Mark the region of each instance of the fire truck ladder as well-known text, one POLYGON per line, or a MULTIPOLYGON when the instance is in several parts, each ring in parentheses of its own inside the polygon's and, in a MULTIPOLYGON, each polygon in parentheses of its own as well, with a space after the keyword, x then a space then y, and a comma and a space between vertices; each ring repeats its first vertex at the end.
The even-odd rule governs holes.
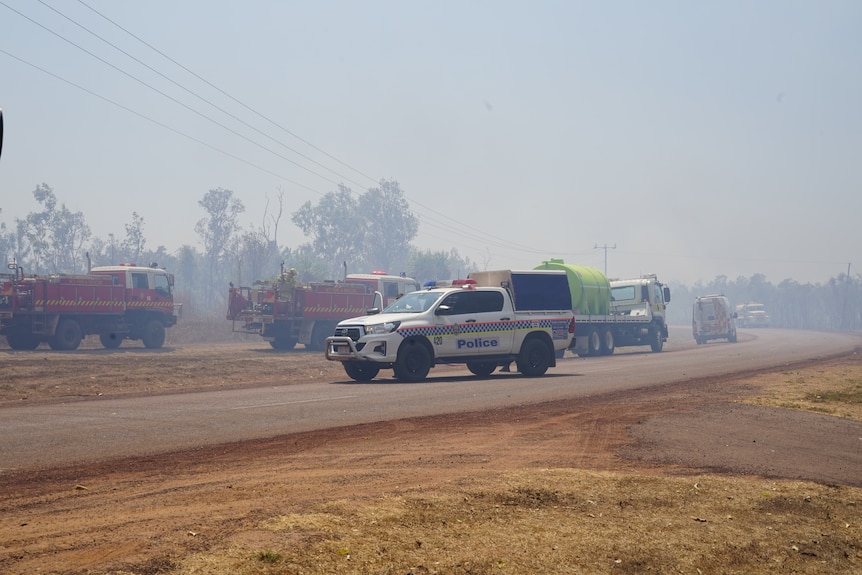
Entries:
MULTIPOLYGON (((36 302, 32 299, 37 290, 32 290, 28 308, 30 313, 31 323, 31 332, 36 335, 47 336, 52 335, 58 318, 57 314, 48 314, 45 308, 45 302, 42 303, 41 310, 36 310, 36 302)), ((47 285, 44 285, 42 293, 47 295, 47 285)), ((41 283, 47 284, 46 281, 41 283)))

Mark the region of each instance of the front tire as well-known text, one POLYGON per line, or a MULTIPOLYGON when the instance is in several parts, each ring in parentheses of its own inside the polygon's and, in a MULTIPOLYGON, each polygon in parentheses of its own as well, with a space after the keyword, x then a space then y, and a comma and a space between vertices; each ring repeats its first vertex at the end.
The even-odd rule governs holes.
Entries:
POLYGON ((496 370, 497 366, 496 364, 488 362, 468 362, 467 367, 470 372, 479 377, 486 377, 492 374, 496 370))
POLYGON ((40 337, 32 334, 10 334, 6 336, 9 347, 14 350, 18 350, 31 351, 36 349, 40 345, 41 341, 40 337))
POLYGON ((661 352, 663 348, 664 337, 661 329, 657 325, 653 330, 650 335, 651 339, 650 346, 652 351, 656 353, 661 352))
POLYGON ((77 349, 83 339, 83 334, 80 326, 77 321, 70 319, 61 319, 58 324, 54 334, 49 341, 49 346, 54 350, 60 350, 69 351, 77 349))
POLYGON ((408 339, 401 343, 394 368, 394 373, 397 379, 407 382, 413 383, 423 381, 427 376, 432 365, 432 357, 430 352, 425 345, 418 340, 412 339, 408 339))
POLYGON ((151 320, 146 324, 142 339, 143 343, 145 347, 150 349, 159 348, 163 346, 165 339, 165 329, 163 324, 156 320, 151 320))
POLYGON ((525 341, 517 360, 517 364, 519 372, 528 377, 535 377, 543 375, 548 369, 552 363, 553 352, 543 340, 534 337, 525 341))
POLYGON ((343 366, 346 373, 350 378, 356 381, 365 382, 369 381, 378 375, 380 368, 379 366, 365 362, 344 362, 343 366))

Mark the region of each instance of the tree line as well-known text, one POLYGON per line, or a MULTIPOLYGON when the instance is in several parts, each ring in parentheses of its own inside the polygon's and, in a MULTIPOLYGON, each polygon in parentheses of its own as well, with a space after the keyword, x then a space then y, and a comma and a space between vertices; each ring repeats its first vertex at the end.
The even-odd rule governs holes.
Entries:
POLYGON ((177 300, 183 302, 185 317, 224 316, 228 284, 250 285, 259 280, 273 279, 282 269, 296 268, 300 282, 341 279, 345 273, 366 273, 376 269, 423 279, 452 277, 477 267, 454 248, 448 251, 421 250, 411 245, 418 232, 419 223, 396 180, 386 180, 358 195, 342 184, 315 203, 307 202, 289 216, 309 241, 296 246, 281 246, 276 238, 284 217, 284 193, 280 191, 264 200, 264 214, 258 224, 244 227, 239 221, 246 207, 230 189, 209 189, 198 202, 203 214, 194 226, 200 246, 182 245, 175 251, 150 244, 145 233, 145 219, 134 210, 123 229, 104 238, 93 235, 83 213, 71 211, 50 186, 43 183, 31 192, 39 208, 9 225, 0 221, 0 252, 7 262, 14 261, 28 274, 84 274, 91 267, 133 262, 142 265, 157 265, 175 274, 177 300))
MULTIPOLYGON (((459 277, 480 267, 453 248, 448 251, 419 250, 411 245, 418 232, 419 223, 396 180, 380 180, 379 185, 358 194, 342 184, 315 203, 307 202, 289 216, 292 223, 302 231, 308 241, 294 247, 278 245, 277 237, 284 215, 284 192, 265 198, 264 213, 259 224, 246 227, 239 225, 245 206, 230 189, 210 189, 198 202, 203 214, 194 227, 201 248, 187 244, 172 252, 162 245, 152 248, 145 234, 145 219, 134 210, 120 232, 104 238, 93 236, 83 213, 70 211, 48 184, 40 184, 32 193, 40 208, 8 225, 0 221, 0 254, 21 266, 27 274, 85 273, 92 266, 132 262, 145 265, 157 264, 176 275, 176 299, 184 303, 184 317, 223 317, 229 283, 248 286, 258 280, 274 279, 283 267, 296 269, 301 282, 341 279, 345 272, 357 273, 381 270, 396 274, 401 272, 422 282, 431 279, 459 277)), ((862 278, 847 273, 817 284, 801 284, 789 278, 773 285, 761 274, 729 280, 725 275, 692 286, 672 285, 672 300, 668 307, 668 320, 675 324, 691 324, 691 305, 698 295, 725 294, 735 304, 755 301, 765 304, 774 327, 820 330, 862 330, 862 278)))
POLYGON ((850 331, 862 329, 862 277, 843 273, 822 283, 800 283, 791 279, 786 279, 777 284, 770 283, 763 274, 755 274, 748 278, 741 276, 732 281, 722 274, 708 283, 698 282, 692 287, 681 285, 671 287, 672 299, 668 307, 668 319, 670 323, 690 325, 692 320, 692 305, 696 297, 715 294, 727 296, 734 305, 755 301, 764 304, 769 315, 771 327, 831 331, 850 331))

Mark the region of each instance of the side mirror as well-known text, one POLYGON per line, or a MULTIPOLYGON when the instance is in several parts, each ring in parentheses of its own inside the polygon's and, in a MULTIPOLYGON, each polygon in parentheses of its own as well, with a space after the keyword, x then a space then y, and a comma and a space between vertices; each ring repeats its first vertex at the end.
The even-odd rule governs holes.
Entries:
POLYGON ((663 292, 665 303, 669 303, 671 299, 669 287, 663 287, 663 292))
POLYGON ((3 120, 2 109, 0 109, 0 156, 2 156, 3 131, 3 120))
POLYGON ((435 311, 435 315, 442 316, 448 315, 452 315, 454 311, 451 306, 443 304, 439 306, 435 311))

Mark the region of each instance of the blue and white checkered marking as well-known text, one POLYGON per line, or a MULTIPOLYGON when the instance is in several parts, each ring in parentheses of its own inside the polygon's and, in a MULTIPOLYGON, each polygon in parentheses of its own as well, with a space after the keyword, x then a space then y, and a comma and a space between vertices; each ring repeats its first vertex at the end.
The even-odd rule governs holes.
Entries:
POLYGON ((453 324, 440 326, 416 326, 400 329, 396 332, 404 338, 416 336, 432 337, 437 336, 459 336, 467 334, 488 334, 502 331, 519 330, 533 330, 537 329, 550 330, 553 339, 567 339, 570 319, 557 319, 520 320, 499 322, 453 324))

